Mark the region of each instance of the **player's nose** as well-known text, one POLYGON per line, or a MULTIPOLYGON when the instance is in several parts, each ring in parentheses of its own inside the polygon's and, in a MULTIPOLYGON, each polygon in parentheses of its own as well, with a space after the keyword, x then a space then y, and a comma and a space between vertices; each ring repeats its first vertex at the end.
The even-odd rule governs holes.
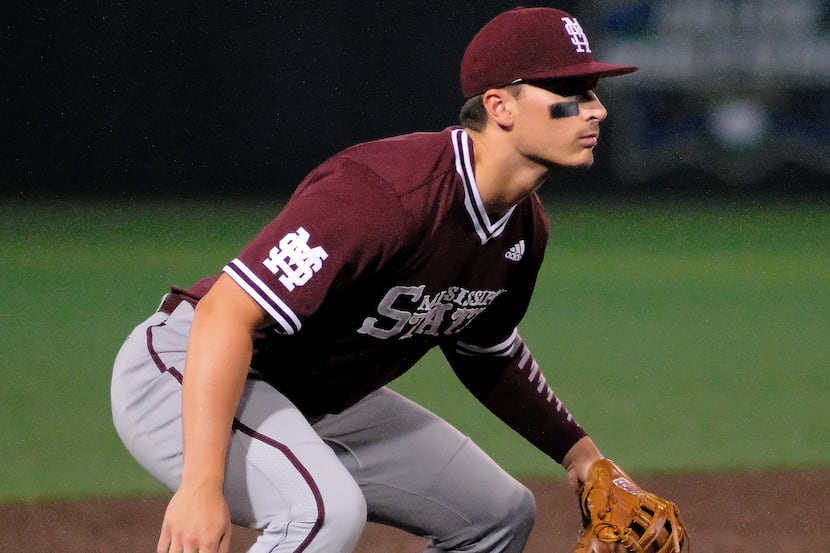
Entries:
POLYGON ((582 113, 584 113, 589 120, 603 121, 607 118, 608 114, 607 110, 594 92, 592 95, 592 99, 582 105, 580 109, 582 113))

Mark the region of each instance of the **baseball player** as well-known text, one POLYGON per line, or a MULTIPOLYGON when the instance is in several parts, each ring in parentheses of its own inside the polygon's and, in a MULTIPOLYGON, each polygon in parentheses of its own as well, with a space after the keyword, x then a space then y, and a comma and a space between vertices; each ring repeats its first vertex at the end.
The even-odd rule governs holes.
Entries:
POLYGON ((251 552, 335 553, 353 551, 367 519, 429 538, 428 552, 521 552, 535 519, 533 495, 452 425, 385 386, 438 346, 467 389, 510 427, 564 467, 576 489, 602 454, 553 392, 516 328, 526 312, 546 247, 548 226, 536 189, 563 170, 591 166, 606 110, 593 90, 598 78, 632 73, 637 68, 596 62, 581 25, 569 14, 552 8, 519 8, 496 16, 471 40, 460 66, 464 97, 460 126, 433 133, 418 133, 357 145, 325 161, 305 178, 282 211, 220 272, 185 289, 173 286, 156 311, 130 334, 115 360, 112 382, 113 421, 121 438, 135 459, 174 493, 165 514, 158 544, 159 553, 227 552, 232 522, 262 531, 251 552))

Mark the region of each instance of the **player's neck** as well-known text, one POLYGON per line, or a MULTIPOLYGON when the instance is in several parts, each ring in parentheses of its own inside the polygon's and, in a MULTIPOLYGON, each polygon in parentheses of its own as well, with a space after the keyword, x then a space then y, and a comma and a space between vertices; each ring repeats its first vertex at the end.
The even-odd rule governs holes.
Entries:
POLYGON ((502 214, 539 188, 549 172, 536 164, 531 164, 500 136, 485 132, 478 132, 467 129, 473 143, 475 160, 475 174, 480 196, 488 213, 502 214))

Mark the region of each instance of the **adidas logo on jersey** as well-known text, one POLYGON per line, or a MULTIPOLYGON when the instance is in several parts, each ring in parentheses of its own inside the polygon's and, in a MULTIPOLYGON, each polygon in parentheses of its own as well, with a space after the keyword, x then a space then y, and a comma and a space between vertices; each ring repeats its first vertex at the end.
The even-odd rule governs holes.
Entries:
POLYGON ((520 241, 512 246, 505 254, 505 258, 512 261, 517 262, 521 259, 525 251, 525 245, 524 240, 520 240, 520 241))

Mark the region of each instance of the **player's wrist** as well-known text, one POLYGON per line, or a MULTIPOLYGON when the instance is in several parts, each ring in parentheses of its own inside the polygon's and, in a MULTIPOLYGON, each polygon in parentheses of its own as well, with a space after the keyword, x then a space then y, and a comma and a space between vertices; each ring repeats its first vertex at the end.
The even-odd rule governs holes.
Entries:
POLYGON ((203 492, 213 493, 217 492, 223 494, 224 478, 224 471, 212 470, 208 468, 201 467, 191 470, 186 469, 183 471, 179 489, 184 489, 197 490, 203 492))
POLYGON ((584 436, 572 446, 563 458, 562 465, 567 471, 572 484, 577 485, 586 481, 590 467, 596 461, 605 458, 593 441, 589 436, 584 436))

